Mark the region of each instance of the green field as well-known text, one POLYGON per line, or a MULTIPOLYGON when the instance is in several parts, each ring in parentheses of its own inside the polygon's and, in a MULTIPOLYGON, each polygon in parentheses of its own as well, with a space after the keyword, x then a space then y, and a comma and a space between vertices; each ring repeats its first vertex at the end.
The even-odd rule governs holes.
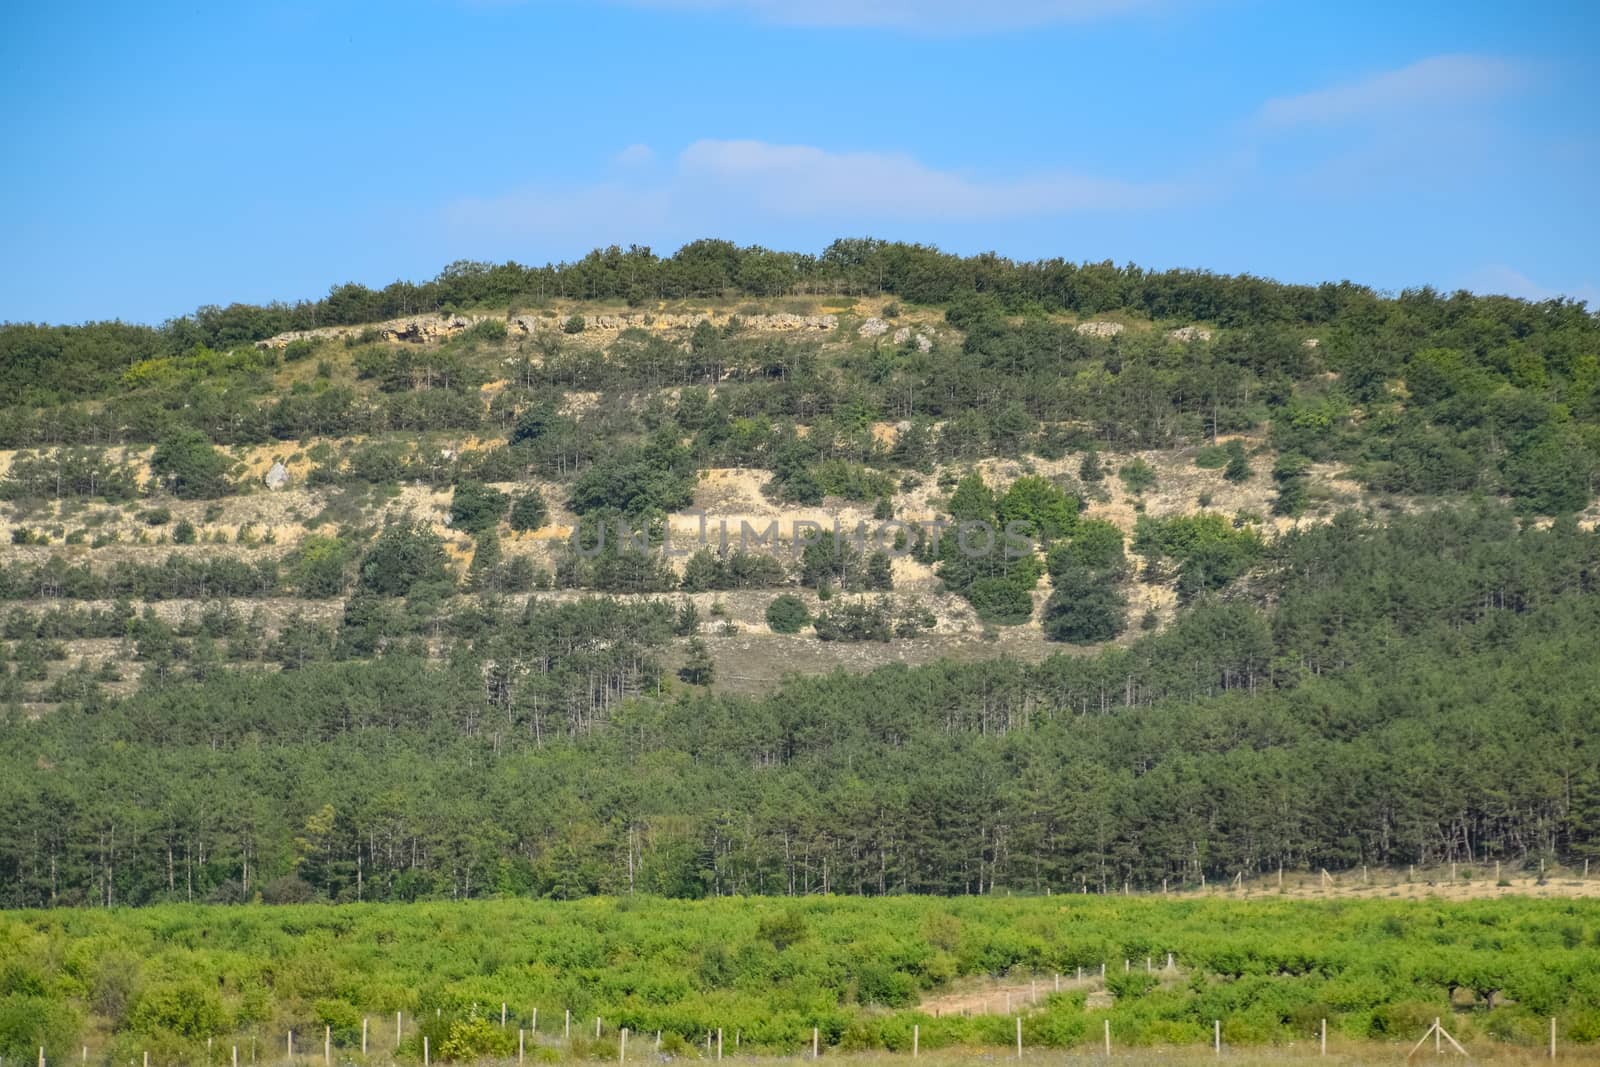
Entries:
POLYGON ((653 1053, 657 1030, 665 1053, 706 1056, 706 1034, 721 1028, 727 1054, 794 1055, 808 1051, 814 1026, 823 1052, 910 1051, 914 1025, 924 1052, 1014 1052, 1018 1016, 1026 1049, 1091 1052, 1101 1049, 1107 1019, 1119 1049, 1209 1048, 1216 1019, 1228 1050, 1282 1051, 1314 1044, 1323 1018, 1335 1048, 1409 1045, 1440 1015, 1464 1043, 1508 1051, 1542 1048, 1553 1016, 1564 1046, 1600 1042, 1600 901, 1522 898, 1464 901, 1059 897, 1030 898, 590 899, 574 902, 507 900, 344 906, 165 906, 137 909, 7 912, 0 923, 0 1055, 33 1059, 42 1044, 52 1062, 87 1056, 106 1064, 207 1062, 226 1063, 234 1045, 266 1062, 282 1058, 292 1029, 300 1052, 320 1061, 325 1032, 338 1060, 359 1059, 363 1018, 370 1019, 370 1056, 420 1062, 424 1036, 435 1061, 515 1056, 519 1030, 539 1029, 526 1039, 530 1057, 615 1058, 623 1026, 641 1057, 653 1053), (972 1015, 952 1007, 951 990, 995 994, 972 1015), (1018 991, 1008 1014, 1000 989, 1018 991), (395 1046, 395 1013, 405 1029, 395 1046))

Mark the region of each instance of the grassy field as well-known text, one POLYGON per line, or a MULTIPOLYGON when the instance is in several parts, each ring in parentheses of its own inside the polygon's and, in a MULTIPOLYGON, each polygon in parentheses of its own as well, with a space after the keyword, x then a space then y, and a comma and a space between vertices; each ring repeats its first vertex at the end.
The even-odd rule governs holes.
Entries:
POLYGON ((553 902, 498 900, 389 905, 200 907, 16 912, 0 914, 0 1055, 109 1063, 228 1063, 235 1046, 242 1062, 282 1061, 293 1030, 296 1057, 321 1062, 325 1035, 337 1062, 421 1062, 426 1039, 430 1060, 515 1059, 520 1030, 527 1059, 617 1058, 620 1028, 631 1031, 630 1057, 670 1056, 707 1057, 707 1035, 722 1030, 725 1057, 772 1058, 809 1054, 814 1027, 823 1055, 910 1054, 913 1042, 932 1063, 1015 1055, 1018 1020, 1028 1058, 1101 1055, 1108 1020, 1118 1058, 1178 1062, 1211 1049, 1214 1021, 1220 1021, 1225 1054, 1237 1062, 1317 1052, 1317 1033, 1326 1018, 1331 1060, 1397 1059, 1437 1017, 1477 1056, 1514 1057, 1544 1049, 1553 1016, 1561 1048, 1578 1055, 1600 1042, 1600 904, 1588 899, 1278 899, 1255 898, 749 898, 688 902, 630 898, 553 902))

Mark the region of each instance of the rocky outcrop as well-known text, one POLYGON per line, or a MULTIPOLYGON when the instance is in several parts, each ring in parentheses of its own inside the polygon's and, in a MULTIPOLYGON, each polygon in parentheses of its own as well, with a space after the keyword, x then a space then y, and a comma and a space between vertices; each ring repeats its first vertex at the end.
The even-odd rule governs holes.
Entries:
POLYGON ((1088 336, 1100 338, 1109 338, 1117 335, 1124 331, 1125 327, 1119 323, 1107 321, 1088 321, 1076 325, 1075 329, 1077 333, 1088 336))
MULTIPOLYGON (((493 316, 423 315, 366 325, 326 327, 284 333, 255 343, 259 349, 282 349, 297 339, 335 339, 361 335, 372 330, 385 341, 422 344, 442 342, 493 316)), ((625 313, 584 315, 584 335, 605 335, 636 329, 659 332, 685 332, 706 321, 719 322, 712 316, 702 313, 625 313)), ((838 327, 836 315, 802 315, 779 313, 740 318, 741 329, 759 332, 828 332, 838 327)), ((566 317, 520 314, 504 319, 508 335, 515 337, 565 331, 566 317)))
POLYGON ((889 324, 882 319, 874 317, 868 319, 862 323, 857 332, 860 337, 866 338, 882 336, 889 331, 889 324))
POLYGON ((1206 342, 1210 341, 1214 335, 1211 329, 1190 325, 1168 331, 1167 338, 1184 343, 1189 343, 1197 341, 1206 342))
POLYGON ((281 461, 275 461, 263 477, 263 482, 269 490, 279 490, 288 485, 290 478, 288 470, 281 461))
POLYGON ((919 351, 926 353, 930 351, 933 343, 931 338, 919 331, 914 331, 909 327, 901 327, 894 332, 892 340, 897 344, 904 344, 914 337, 916 345, 919 351))

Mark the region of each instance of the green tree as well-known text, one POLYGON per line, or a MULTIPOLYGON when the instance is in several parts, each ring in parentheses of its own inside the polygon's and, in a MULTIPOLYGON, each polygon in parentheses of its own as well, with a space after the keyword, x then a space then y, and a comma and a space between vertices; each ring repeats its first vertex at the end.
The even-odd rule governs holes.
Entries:
POLYGON ((541 492, 536 488, 532 488, 516 496, 511 505, 509 517, 509 525, 512 530, 520 532, 534 531, 543 527, 548 520, 548 508, 541 492))
POLYGON ((442 540, 423 523, 410 520, 400 520, 385 527, 361 561, 360 580, 363 588, 382 596, 406 596, 417 584, 449 582, 449 570, 442 540))
POLYGON ((455 486, 450 506, 451 526, 476 535, 495 527, 505 515, 509 502, 507 496, 498 490, 477 481, 462 481, 455 486))
POLYGON ((678 672, 679 678, 690 684, 698 686, 710 686, 715 679, 715 664, 704 641, 698 637, 691 637, 686 646, 685 660, 678 672))
POLYGON ((809 611, 804 601, 791 594, 783 594, 771 601, 766 610, 766 620, 769 627, 773 632, 783 634, 796 634, 810 624, 811 619, 809 611))
POLYGON ((210 499, 226 495, 231 488, 226 475, 231 465, 227 458, 215 449, 203 433, 192 429, 183 429, 170 434, 161 441, 152 454, 151 469, 162 486, 182 499, 210 499))

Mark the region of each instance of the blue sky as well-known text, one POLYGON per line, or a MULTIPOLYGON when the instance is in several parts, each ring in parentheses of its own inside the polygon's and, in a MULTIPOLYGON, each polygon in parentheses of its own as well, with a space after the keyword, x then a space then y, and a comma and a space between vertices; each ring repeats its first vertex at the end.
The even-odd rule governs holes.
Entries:
POLYGON ((9 4, 0 15, 0 198, 0 320, 65 322, 104 318, 157 322, 204 304, 316 297, 338 282, 428 278, 456 258, 546 263, 610 243, 646 243, 663 254, 700 235, 817 252, 833 237, 864 234, 933 243, 952 250, 1245 271, 1296 282, 1348 278, 1390 290, 1424 284, 1537 297, 1563 293, 1600 305, 1600 119, 1600 3, 1379 3, 1242 0, 487 0, 90 4, 9 4))

